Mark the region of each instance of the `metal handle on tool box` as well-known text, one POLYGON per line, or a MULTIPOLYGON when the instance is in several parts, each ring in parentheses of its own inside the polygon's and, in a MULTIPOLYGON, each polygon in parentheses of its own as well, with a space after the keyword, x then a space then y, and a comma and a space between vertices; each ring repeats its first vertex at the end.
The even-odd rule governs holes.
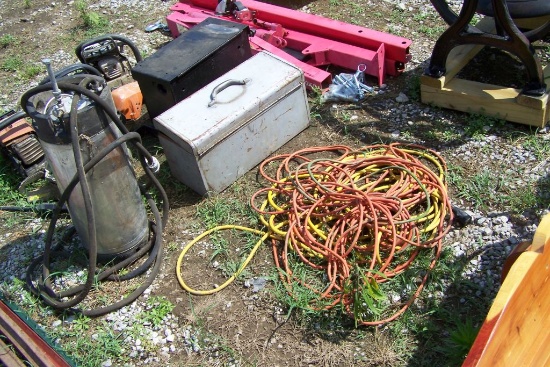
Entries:
POLYGON ((210 102, 208 103, 208 107, 210 107, 216 103, 215 97, 216 99, 217 94, 221 92, 227 88, 234 85, 244 85, 248 82, 250 82, 250 79, 246 79, 240 80, 231 79, 223 82, 216 86, 212 91, 210 97, 210 102))

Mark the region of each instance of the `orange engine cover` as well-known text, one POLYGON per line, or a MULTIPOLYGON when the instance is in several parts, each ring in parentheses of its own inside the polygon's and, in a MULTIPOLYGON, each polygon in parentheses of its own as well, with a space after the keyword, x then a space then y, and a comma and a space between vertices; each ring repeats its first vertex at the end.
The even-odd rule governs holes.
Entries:
POLYGON ((30 124, 24 119, 20 119, 4 129, 0 131, 0 144, 6 146, 12 141, 20 137, 34 132, 34 130, 30 124))
POLYGON ((143 96, 139 87, 138 82, 132 82, 121 86, 112 91, 112 96, 117 110, 128 120, 137 120, 141 115, 143 100, 143 96))

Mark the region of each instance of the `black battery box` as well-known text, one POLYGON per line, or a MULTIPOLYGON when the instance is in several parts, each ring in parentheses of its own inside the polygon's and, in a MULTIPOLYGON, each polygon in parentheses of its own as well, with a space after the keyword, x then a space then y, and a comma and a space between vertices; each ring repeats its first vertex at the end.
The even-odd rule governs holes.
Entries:
POLYGON ((154 53, 134 66, 132 70, 132 76, 138 83, 151 119, 159 115, 212 81, 221 76, 252 56, 249 40, 249 26, 212 17, 206 19, 189 30, 184 32, 154 53))

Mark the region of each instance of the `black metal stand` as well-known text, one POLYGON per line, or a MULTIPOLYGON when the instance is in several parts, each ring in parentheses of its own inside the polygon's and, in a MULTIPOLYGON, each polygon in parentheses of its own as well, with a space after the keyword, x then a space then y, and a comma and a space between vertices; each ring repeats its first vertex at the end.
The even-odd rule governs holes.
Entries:
MULTIPOLYGON (((494 47, 504 50, 518 57, 525 67, 527 74, 527 81, 523 88, 522 93, 526 95, 537 96, 542 96, 546 91, 541 64, 534 51, 530 39, 540 38, 550 31, 550 21, 529 33, 522 33, 515 24, 509 11, 508 6, 505 0, 491 0, 494 19, 497 33, 493 34, 484 32, 469 24, 478 9, 478 0, 465 0, 459 15, 454 20, 453 13, 445 9, 442 13, 442 8, 446 8, 445 0, 432 0, 432 4, 451 26, 440 36, 434 47, 429 67, 425 71, 426 75, 437 78, 446 74, 446 60, 451 50, 458 45, 473 44, 494 47)), ((540 9, 546 11, 549 6, 545 6, 540 9)), ((537 14, 542 16, 550 13, 537 14)))

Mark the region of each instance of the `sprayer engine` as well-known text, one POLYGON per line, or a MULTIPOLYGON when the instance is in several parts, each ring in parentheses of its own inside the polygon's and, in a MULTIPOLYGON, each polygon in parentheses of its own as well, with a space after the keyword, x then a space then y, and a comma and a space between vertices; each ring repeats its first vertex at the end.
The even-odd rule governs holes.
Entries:
POLYGON ((136 63, 141 57, 141 56, 131 41, 119 35, 107 35, 85 41, 76 47, 75 51, 76 55, 83 64, 87 64, 92 66, 101 72, 105 79, 111 87, 116 87, 125 84, 131 80, 131 56, 132 52, 136 63), (128 48, 132 51, 128 53, 128 48))
POLYGON ((17 113, 10 111, 0 117, 0 148, 5 155, 12 163, 18 172, 23 176, 27 178, 37 176, 42 176, 46 165, 44 157, 44 152, 37 138, 34 130, 25 118, 26 114, 21 112, 17 113))

